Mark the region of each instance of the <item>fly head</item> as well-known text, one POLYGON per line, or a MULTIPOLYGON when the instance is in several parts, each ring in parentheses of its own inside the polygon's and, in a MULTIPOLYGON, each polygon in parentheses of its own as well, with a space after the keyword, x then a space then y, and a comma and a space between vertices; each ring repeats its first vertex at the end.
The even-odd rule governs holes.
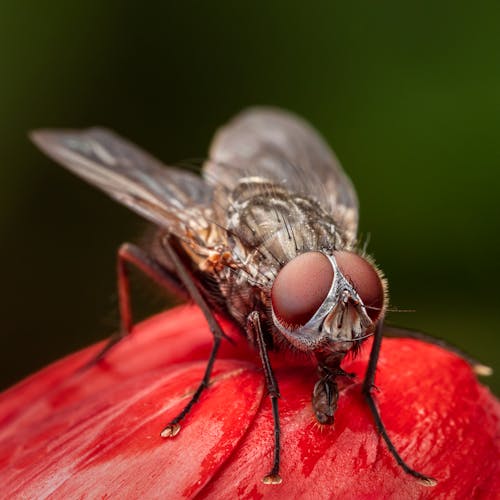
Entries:
POLYGON ((274 324, 290 343, 300 350, 324 355, 330 353, 346 353, 363 339, 372 334, 377 320, 383 316, 386 300, 386 288, 385 281, 381 273, 372 262, 352 252, 346 251, 334 251, 329 254, 315 251, 303 253, 291 260, 278 272, 271 291, 272 315, 274 324))

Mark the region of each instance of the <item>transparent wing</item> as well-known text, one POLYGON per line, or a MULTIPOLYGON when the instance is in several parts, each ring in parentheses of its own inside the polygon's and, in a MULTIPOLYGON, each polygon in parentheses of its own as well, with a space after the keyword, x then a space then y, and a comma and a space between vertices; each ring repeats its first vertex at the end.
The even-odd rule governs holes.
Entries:
POLYGON ((180 236, 184 235, 186 225, 197 225, 204 227, 210 208, 212 189, 198 176, 190 172, 167 167, 146 152, 110 131, 98 127, 84 130, 39 130, 32 133, 31 137, 35 144, 48 155, 78 176, 101 189, 110 196, 150 221, 180 236))
POLYGON ((233 189, 242 177, 262 177, 283 185, 288 191, 312 197, 316 200, 343 225, 346 231, 355 235, 357 231, 358 213, 358 205, 356 193, 350 180, 344 172, 333 152, 319 134, 307 123, 293 114, 280 110, 269 108, 251 108, 238 115, 216 133, 211 146, 209 159, 204 166, 203 173, 208 183, 226 186, 229 190, 233 189))

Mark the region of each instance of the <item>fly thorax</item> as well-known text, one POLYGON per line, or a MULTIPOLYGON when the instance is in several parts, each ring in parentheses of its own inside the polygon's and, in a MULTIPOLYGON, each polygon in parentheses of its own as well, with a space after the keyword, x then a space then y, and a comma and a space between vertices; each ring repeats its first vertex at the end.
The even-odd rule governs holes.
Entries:
POLYGON ((270 269, 275 277, 283 264, 291 260, 306 250, 315 250, 343 248, 347 242, 330 215, 323 210, 319 204, 310 198, 303 197, 299 194, 292 194, 281 185, 259 177, 248 177, 241 180, 231 194, 227 216, 228 232, 235 250, 247 265, 258 265, 270 269))

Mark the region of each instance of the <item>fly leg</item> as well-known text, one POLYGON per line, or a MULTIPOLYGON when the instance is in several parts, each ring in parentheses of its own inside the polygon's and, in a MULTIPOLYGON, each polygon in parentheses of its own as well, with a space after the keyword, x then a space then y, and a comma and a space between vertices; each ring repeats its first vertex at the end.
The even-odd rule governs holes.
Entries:
POLYGON ((121 327, 119 332, 111 336, 100 352, 83 367, 85 369, 96 364, 105 357, 110 350, 132 331, 133 320, 129 276, 129 266, 132 265, 141 271, 162 287, 176 295, 184 298, 188 297, 185 288, 175 274, 143 250, 134 244, 125 243, 119 247, 117 255, 117 285, 121 327))
POLYGON ((482 376, 489 376, 493 374, 493 369, 466 353, 459 348, 450 344, 443 340, 421 332, 398 327, 394 327, 385 325, 384 328, 383 335, 387 337, 402 338, 409 338, 423 341, 431 344, 436 345, 456 354, 468 363, 476 374, 482 376))
POLYGON ((271 400, 274 425, 274 455, 273 466, 271 470, 262 480, 264 484, 279 484, 282 480, 279 474, 280 464, 280 440, 281 434, 280 427, 278 401, 280 397, 279 388, 269 358, 261 326, 259 314, 257 311, 253 311, 247 318, 247 326, 249 338, 255 339, 257 345, 263 368, 268 394, 271 400))
POLYGON ((215 360, 222 338, 232 341, 223 331, 213 314, 208 304, 201 294, 189 272, 171 244, 169 238, 167 237, 162 240, 162 245, 169 259, 172 263, 176 271, 178 278, 191 298, 198 306, 204 315, 214 339, 212 347, 202 380, 195 391, 190 400, 179 414, 167 424, 160 434, 164 438, 176 436, 180 430, 179 422, 187 415, 194 405, 199 399, 203 391, 209 386, 209 382, 215 360))
POLYGON ((375 422, 376 429, 382 437, 386 444, 390 452, 400 467, 407 473, 418 479, 427 486, 433 486, 438 483, 436 480, 420 473, 409 467, 399 454, 388 435, 380 414, 371 391, 374 386, 374 381, 377 364, 380 351, 383 333, 383 318, 381 318, 378 323, 376 328, 368 365, 362 389, 364 395, 375 422))

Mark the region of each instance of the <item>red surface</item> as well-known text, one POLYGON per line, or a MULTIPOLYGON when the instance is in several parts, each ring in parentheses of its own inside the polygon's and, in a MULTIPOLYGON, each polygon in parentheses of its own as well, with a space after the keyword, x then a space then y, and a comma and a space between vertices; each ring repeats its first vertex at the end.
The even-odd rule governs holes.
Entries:
POLYGON ((212 384, 182 424, 181 432, 171 440, 158 437, 164 425, 182 408, 200 379, 212 340, 200 312, 190 305, 154 317, 136 327, 134 334, 112 351, 105 362, 81 374, 75 371, 100 348, 93 346, 51 365, 0 395, 0 481, 2 498, 109 498, 256 498, 405 498, 500 498, 499 450, 500 404, 476 380, 469 367, 452 353, 417 341, 384 339, 377 377, 379 407, 393 442, 410 465, 440 481, 433 489, 421 485, 398 467, 374 429, 372 419, 361 396, 359 383, 366 366, 369 344, 355 360, 346 360, 343 369, 358 373, 358 382, 343 387, 333 428, 315 423, 310 400, 315 378, 314 368, 291 358, 273 357, 282 396, 280 407, 283 437, 281 485, 263 485, 261 479, 271 466, 273 441, 271 412, 258 359, 241 337, 235 347, 226 342, 215 366, 212 384))

